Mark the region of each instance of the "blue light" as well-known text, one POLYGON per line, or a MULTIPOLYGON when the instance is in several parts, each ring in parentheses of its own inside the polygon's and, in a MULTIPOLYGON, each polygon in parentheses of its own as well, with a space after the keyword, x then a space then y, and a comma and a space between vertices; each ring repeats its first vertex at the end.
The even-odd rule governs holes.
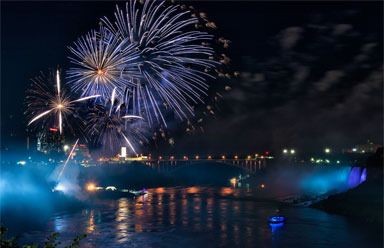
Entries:
POLYGON ((368 169, 364 168, 363 172, 362 172, 360 180, 360 184, 365 181, 366 181, 366 170, 368 169))
POLYGON ((274 228, 283 226, 285 224, 282 222, 280 223, 269 223, 269 226, 274 228))
POLYGON ((275 234, 278 228, 282 227, 284 224, 284 222, 280 222, 282 223, 269 223, 269 225, 271 228, 272 234, 275 234))
POLYGON ((349 188, 353 188, 359 185, 361 180, 361 168, 359 167, 352 167, 348 180, 348 186, 349 188))
POLYGON ((274 216, 269 218, 269 223, 281 223, 285 221, 285 217, 279 216, 274 216))

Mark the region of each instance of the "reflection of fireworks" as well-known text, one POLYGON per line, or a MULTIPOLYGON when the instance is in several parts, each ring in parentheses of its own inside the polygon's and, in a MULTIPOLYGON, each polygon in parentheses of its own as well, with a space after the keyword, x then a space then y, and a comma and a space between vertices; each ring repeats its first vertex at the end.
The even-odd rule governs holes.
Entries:
POLYGON ((32 89, 27 90, 27 92, 32 95, 27 96, 28 111, 33 117, 28 123, 29 125, 42 119, 43 126, 48 125, 53 119, 56 126, 58 126, 61 134, 63 130, 63 122, 66 122, 68 126, 70 126, 66 116, 74 115, 74 109, 75 105, 74 103, 83 101, 100 96, 98 95, 85 97, 75 100, 71 100, 69 95, 66 91, 61 89, 60 80, 60 74, 58 69, 55 73, 52 71, 47 79, 43 74, 33 80, 32 89), (56 87, 55 85, 56 80, 56 87))
POLYGON ((109 148, 113 151, 116 148, 118 148, 124 144, 127 144, 133 153, 137 155, 133 142, 139 142, 141 145, 145 139, 144 135, 143 118, 139 116, 131 115, 124 115, 121 113, 125 112, 125 103, 118 104, 118 99, 111 98, 109 109, 107 106, 95 105, 88 115, 87 120, 87 132, 89 136, 94 138, 95 143, 102 144, 104 147, 109 148))
POLYGON ((134 62, 140 73, 140 79, 134 79, 135 88, 130 93, 135 105, 135 114, 143 113, 150 124, 155 120, 166 124, 163 113, 168 109, 172 110, 176 117, 181 120, 186 118, 188 114, 193 114, 193 104, 203 101, 202 96, 207 94, 208 86, 206 82, 207 77, 214 77, 206 72, 220 63, 213 59, 214 50, 205 44, 214 37, 208 33, 195 30, 195 26, 198 22, 198 18, 191 16, 190 10, 180 11, 178 5, 166 7, 164 2, 146 0, 140 6, 137 1, 131 1, 126 4, 126 13, 117 7, 116 20, 112 22, 105 18, 101 20, 111 32, 127 44, 133 44, 140 55, 137 59, 133 60, 128 56, 126 64, 130 66, 134 62))
POLYGON ((71 62, 79 66, 78 68, 71 68, 68 72, 69 83, 73 86, 73 90, 81 92, 82 96, 93 94, 100 94, 103 98, 108 99, 113 89, 117 87, 119 89, 130 85, 131 77, 135 75, 135 63, 130 61, 137 59, 139 53, 134 50, 134 44, 127 45, 119 40, 105 28, 101 27, 99 32, 92 31, 74 43, 74 47, 69 48, 74 57, 70 57, 71 62))

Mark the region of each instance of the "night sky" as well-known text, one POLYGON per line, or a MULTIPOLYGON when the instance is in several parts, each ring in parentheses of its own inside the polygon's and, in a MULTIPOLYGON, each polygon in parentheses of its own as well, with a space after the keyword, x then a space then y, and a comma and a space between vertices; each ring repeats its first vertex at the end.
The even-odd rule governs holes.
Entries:
MULTIPOLYGON (((350 147, 356 144, 364 143, 369 139, 382 144, 383 130, 383 9, 382 2, 276 2, 259 2, 205 1, 192 3, 197 9, 208 14, 209 19, 217 24, 219 33, 232 42, 227 54, 232 58, 232 68, 242 75, 231 83, 232 90, 224 94, 215 118, 207 118, 204 127, 205 133, 177 135, 174 146, 161 146, 158 150, 176 153, 245 153, 293 147, 303 151, 313 151, 328 146, 336 148, 350 147)), ((67 47, 80 36, 97 27, 100 17, 113 16, 115 2, 1 2, 1 149, 19 144, 25 145, 26 134, 25 129, 27 121, 23 115, 25 92, 30 84, 29 79, 48 69, 59 65, 66 70, 70 67, 67 47)))

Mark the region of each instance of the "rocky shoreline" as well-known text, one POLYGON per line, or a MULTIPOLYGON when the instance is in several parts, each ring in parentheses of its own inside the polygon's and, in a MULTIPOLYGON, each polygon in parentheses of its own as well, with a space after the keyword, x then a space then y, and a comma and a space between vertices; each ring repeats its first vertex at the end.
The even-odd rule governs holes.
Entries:
POLYGON ((367 181, 354 188, 349 190, 346 192, 329 196, 328 198, 313 204, 310 207, 323 210, 333 214, 338 214, 361 220, 365 222, 383 224, 383 148, 379 148, 376 153, 376 154, 369 158, 366 165, 367 171, 367 181))

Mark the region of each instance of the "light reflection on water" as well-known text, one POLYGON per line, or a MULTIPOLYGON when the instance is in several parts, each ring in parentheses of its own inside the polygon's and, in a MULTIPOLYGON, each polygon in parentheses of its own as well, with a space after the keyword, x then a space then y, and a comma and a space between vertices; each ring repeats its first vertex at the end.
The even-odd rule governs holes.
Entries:
POLYGON ((87 247, 225 247, 360 247, 378 247, 372 231, 352 223, 343 217, 308 208, 293 208, 283 209, 282 213, 287 219, 287 223, 281 226, 270 226, 267 222, 268 218, 276 213, 278 203, 241 198, 249 193, 230 188, 213 188, 203 187, 181 188, 164 188, 150 189, 148 195, 132 199, 127 198, 100 200, 95 203, 94 207, 76 213, 55 215, 48 224, 46 230, 27 233, 23 240, 35 241, 43 241, 46 236, 55 231, 60 232, 61 241, 66 244, 76 236, 85 233, 89 236, 80 243, 87 247))

